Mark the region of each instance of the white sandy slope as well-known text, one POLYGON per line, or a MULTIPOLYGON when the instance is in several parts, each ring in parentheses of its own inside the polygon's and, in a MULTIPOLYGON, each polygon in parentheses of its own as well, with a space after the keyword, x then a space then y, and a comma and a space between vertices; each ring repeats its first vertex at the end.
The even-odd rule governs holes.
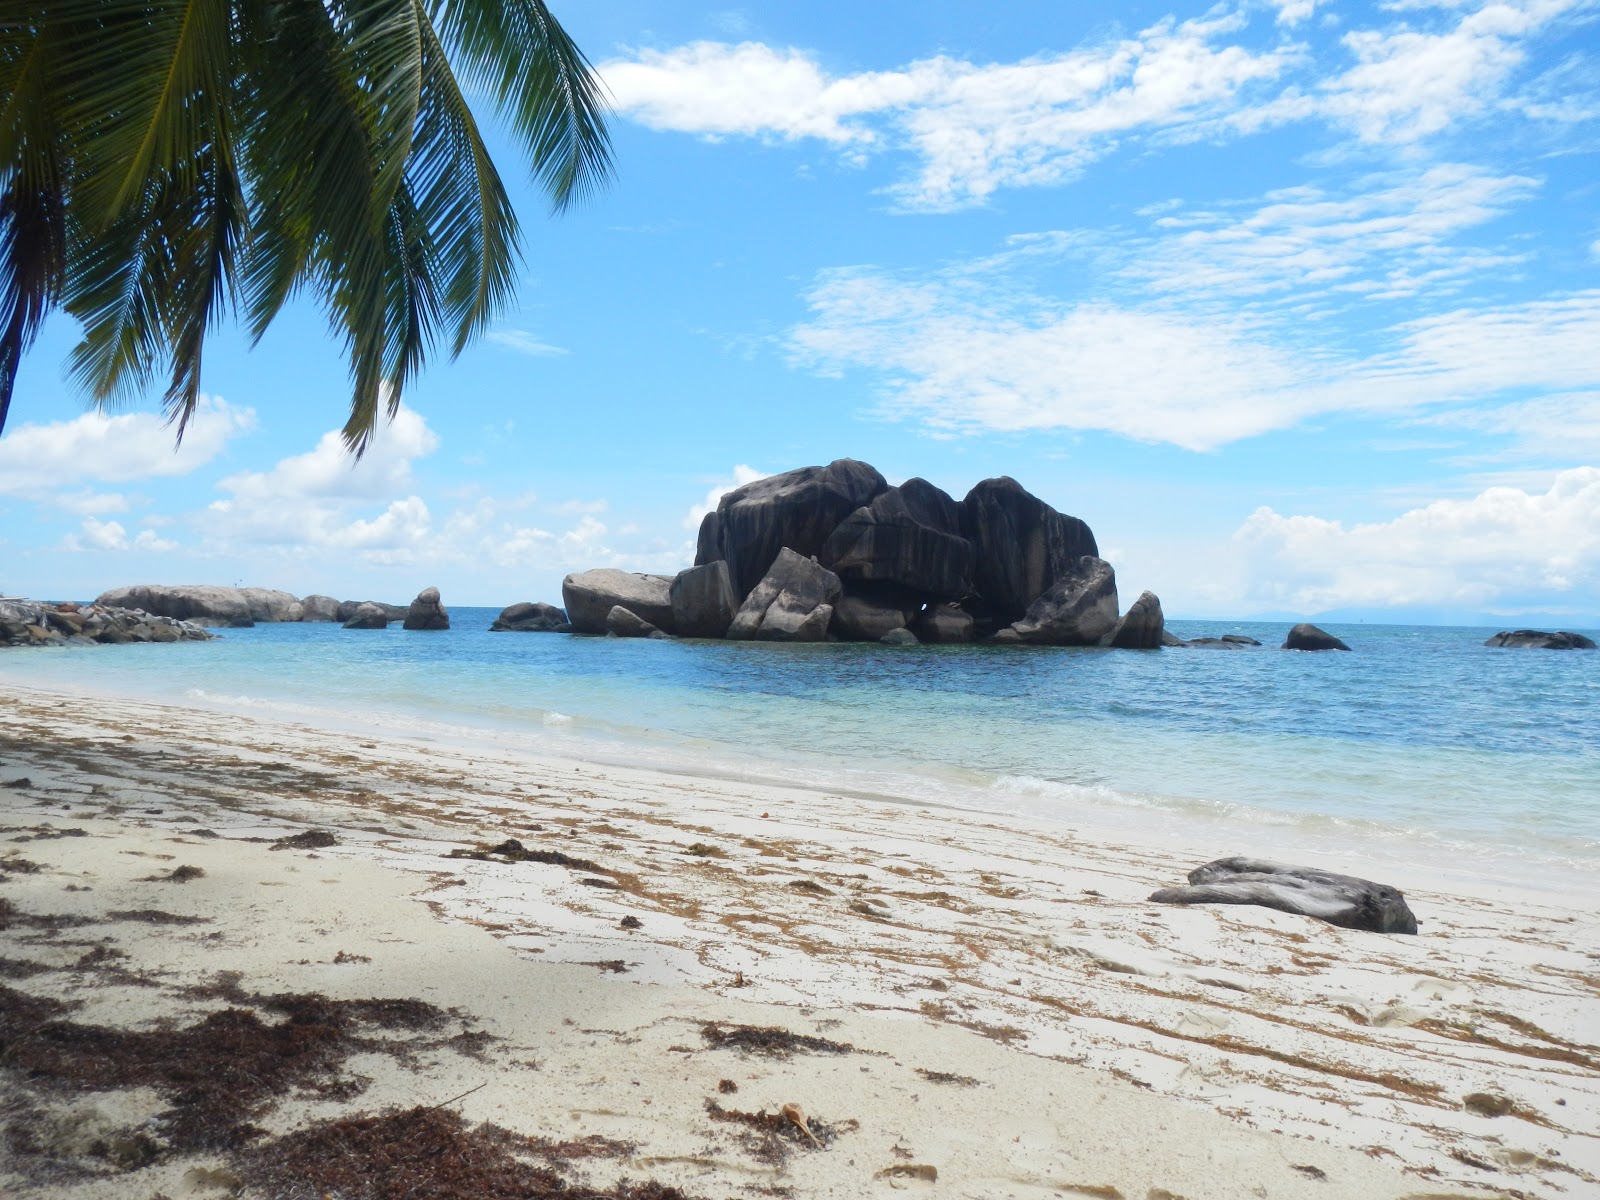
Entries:
MULTIPOLYGON (((0 893, 24 911, 99 914, 148 907, 211 917, 206 933, 126 924, 103 926, 164 988, 94 987, 62 971, 12 985, 85 1000, 76 1020, 128 1025, 193 1012, 175 989, 231 969, 248 990, 415 996, 462 1012, 502 1041, 487 1063, 442 1053, 419 1074, 363 1063, 374 1084, 354 1102, 286 1102, 265 1123, 275 1132, 343 1111, 437 1102, 482 1085, 456 1105, 464 1116, 552 1137, 594 1132, 636 1143, 632 1159, 593 1170, 676 1183, 697 1196, 748 1195, 778 1185, 798 1196, 863 1196, 921 1187, 944 1196, 1302 1197, 1600 1196, 1600 919, 1577 897, 1569 910, 1503 892, 1441 894, 1397 878, 1424 923, 1421 937, 1381 937, 1255 908, 1165 908, 1144 899, 1200 861, 1248 844, 1180 853, 1159 844, 1096 844, 1063 826, 534 757, 509 748, 372 737, 129 702, 115 705, 14 688, 0 702, 0 782, 26 775, 30 788, 0 788, 0 821, 22 838, 39 825, 82 827, 90 836, 16 845, 46 869, 12 876, 0 893), (704 1110, 709 1098, 750 1111, 792 1103, 847 1132, 778 1166, 755 1158, 704 1110), (709 1020, 781 1027, 852 1044, 859 1053, 770 1060, 706 1046, 699 1027, 709 1020), (444 857, 510 837, 595 864, 600 870, 444 857), (314 853, 273 851, 261 842, 312 826, 336 832, 340 845, 314 853), (185 885, 144 881, 153 865, 197 865, 207 874, 185 885), (1497 1118, 1462 1103, 1480 1092, 1507 1102, 1497 1118), (911 1164, 937 1167, 935 1182, 883 1171, 911 1164), (968 1077, 973 1085, 934 1082, 919 1071, 968 1077)), ((47 1193, 99 1198, 208 1194, 194 1163, 172 1163, 47 1193)), ((56 952, 9 932, 0 956, 40 959, 56 952)), ((124 1096, 84 1121, 139 1118, 124 1096)), ((11 1194, 47 1194, 16 1176, 11 1194)), ((1311 860, 1360 874, 1360 862, 1311 860)))

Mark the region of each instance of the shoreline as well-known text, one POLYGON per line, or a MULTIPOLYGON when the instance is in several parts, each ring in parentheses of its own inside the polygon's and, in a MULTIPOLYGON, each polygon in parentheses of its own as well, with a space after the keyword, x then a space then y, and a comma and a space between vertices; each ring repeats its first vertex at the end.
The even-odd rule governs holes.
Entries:
MULTIPOLYGON (((923 808, 763 784, 539 757, 523 751, 358 735, 141 701, 97 711, 70 692, 27 686, 0 703, 6 779, 26 773, 34 787, 0 791, 7 819, 93 824, 90 841, 122 845, 99 855, 97 891, 141 886, 110 875, 196 823, 222 836, 176 843, 211 877, 291 858, 244 841, 312 827, 335 831, 339 845, 315 853, 344 891, 387 894, 386 919, 446 940, 470 935, 484 957, 673 1012, 761 1012, 759 1024, 843 1022, 861 1044, 931 1037, 956 1073, 990 1081, 982 1096, 1002 1121, 1021 1120, 1030 1102, 1005 1084, 1007 1073, 1112 1107, 1123 1121, 1201 1121, 1207 1138, 1243 1138, 1240 1161, 1275 1175, 1268 1195, 1377 1196, 1433 1193, 1557 1195, 1600 1176, 1593 1030, 1600 1026, 1600 921, 1580 901, 1531 903, 1500 888, 1439 891, 1393 876, 1425 923, 1418 939, 1362 934, 1263 909, 1154 907, 1144 897, 1208 857, 1154 836, 1094 840, 1069 826, 957 809, 923 808), (444 858, 453 849, 496 845, 509 836, 596 868, 587 874, 543 863, 444 858), (1466 1095, 1502 1094, 1512 1109, 1498 1118, 1461 1108, 1466 1095), (1283 1167, 1290 1151, 1317 1165, 1333 1185, 1283 1167)), ((1238 1196, 1237 1179, 1207 1178, 1177 1147, 1133 1150, 1158 1162, 1100 1181, 1128 1195, 1238 1196)), ((800 1195, 859 1194, 916 1180, 842 1164, 807 1155, 777 1175, 800 1195)), ((949 1195, 995 1195, 1001 1177, 1029 1196, 1002 1146, 945 1152, 938 1189, 949 1195)), ((739 1178, 732 1150, 711 1166, 661 1163, 656 1175, 694 1192, 739 1178)), ((931 1164, 940 1135, 923 1087, 911 1107, 887 1094, 873 1099, 919 1130, 917 1150, 931 1164)), ((56 911, 65 905, 59 875, 14 875, 0 895, 47 887, 56 911)), ((647 1142, 667 1135, 640 1104, 625 1123, 647 1142)), ((782 1072, 822 1088, 816 1062, 797 1054, 782 1072)), ((180 976, 199 967, 168 946, 165 968, 180 976)), ((805 1107, 831 1116, 839 1107, 824 1087, 805 1107)), ((54 861, 65 839, 20 852, 54 861)), ((274 979, 288 968, 277 960, 252 968, 274 979)), ((211 886, 200 879, 180 892, 186 900, 211 886)), ((370 933, 344 924, 340 944, 370 933)), ((145 883, 166 900, 181 889, 145 883)))

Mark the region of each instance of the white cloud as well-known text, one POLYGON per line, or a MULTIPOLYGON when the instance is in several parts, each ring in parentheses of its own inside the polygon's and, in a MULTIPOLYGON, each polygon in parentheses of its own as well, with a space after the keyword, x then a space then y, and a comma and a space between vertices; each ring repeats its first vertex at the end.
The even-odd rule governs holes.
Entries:
POLYGON ((416 411, 402 405, 391 423, 381 424, 363 457, 357 460, 348 451, 339 431, 325 432, 313 451, 281 460, 267 472, 246 472, 226 477, 217 485, 244 506, 313 499, 370 499, 387 497, 411 485, 411 463, 437 449, 438 439, 416 411))
POLYGON ((486 335, 486 340, 492 343, 528 356, 539 357, 554 357, 563 356, 569 353, 567 349, 547 343, 529 331, 514 329, 492 331, 486 335))
POLYGON ((735 466, 730 476, 713 483, 702 502, 693 505, 681 523, 684 528, 692 532, 697 532, 706 514, 716 509, 721 499, 726 493, 744 485, 766 477, 768 473, 756 470, 745 463, 735 466))
POLYGON ((56 507, 79 516, 94 516, 127 512, 129 508, 128 498, 120 493, 100 493, 87 489, 77 491, 57 493, 50 501, 56 507))
POLYGON ((604 513, 609 507, 608 501, 604 499, 586 501, 573 499, 562 502, 554 506, 551 511, 563 515, 595 514, 604 513))
POLYGON ((1587 606, 1590 612, 1600 601, 1600 469, 1588 466, 1561 471, 1543 494, 1506 486, 1491 487, 1468 499, 1439 500, 1404 513, 1389 521, 1349 526, 1314 516, 1283 516, 1269 508, 1258 509, 1234 535, 1250 561, 1249 603, 1257 607, 1283 607, 1310 612, 1345 606, 1587 606))
POLYGON ((175 429, 162 417, 148 412, 110 416, 98 412, 47 425, 25 424, 10 429, 0 441, 0 495, 29 496, 42 491, 83 482, 124 482, 186 475, 209 462, 221 452, 229 440, 254 428, 254 410, 233 408, 221 399, 202 396, 180 446, 174 447, 175 429))
POLYGON ((155 552, 169 551, 177 548, 177 543, 160 537, 151 530, 143 530, 130 541, 123 525, 115 521, 100 521, 92 516, 83 520, 80 533, 68 535, 63 542, 63 548, 72 551, 124 551, 130 549, 155 552))
POLYGON ((1276 20, 1279 25, 1293 26, 1298 24, 1313 16, 1318 0, 1269 0, 1270 5, 1278 11, 1276 20))

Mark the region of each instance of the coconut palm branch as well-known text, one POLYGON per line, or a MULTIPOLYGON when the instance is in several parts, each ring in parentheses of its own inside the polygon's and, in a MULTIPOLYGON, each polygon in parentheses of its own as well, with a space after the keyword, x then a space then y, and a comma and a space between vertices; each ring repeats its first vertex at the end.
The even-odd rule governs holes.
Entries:
POLYGON ((438 346, 457 355, 503 311, 512 294, 519 253, 517 220, 480 128, 475 101, 499 111, 519 140, 534 180, 559 212, 610 178, 611 154, 600 85, 589 64, 541 0, 5 0, 0 14, 0 431, 21 359, 48 314, 62 308, 83 326, 69 369, 95 403, 108 407, 164 382, 166 410, 181 436, 198 403, 205 338, 220 320, 237 313, 257 341, 286 303, 299 294, 314 298, 346 348, 353 391, 345 441, 358 455, 438 346))

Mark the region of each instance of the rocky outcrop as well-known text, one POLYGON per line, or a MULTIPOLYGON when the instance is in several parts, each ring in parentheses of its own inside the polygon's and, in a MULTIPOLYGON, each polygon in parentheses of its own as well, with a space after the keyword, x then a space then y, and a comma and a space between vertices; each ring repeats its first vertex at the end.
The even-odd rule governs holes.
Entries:
POLYGON ((846 583, 861 582, 892 586, 927 598, 958 600, 971 592, 974 548, 961 532, 961 508, 949 495, 925 480, 914 478, 899 486, 887 489, 840 521, 824 545, 818 559, 846 583))
POLYGON ((908 628, 900 627, 889 631, 877 640, 886 645, 915 645, 919 644, 917 637, 908 628))
POLYGON ((387 606, 372 602, 363 602, 357 604, 348 619, 343 622, 343 628, 361 630, 384 629, 396 619, 389 611, 387 606))
POLYGON ((1159 599, 1153 592, 1144 591, 1121 618, 1107 638, 1107 644, 1117 648, 1140 649, 1160 648, 1163 644, 1164 617, 1159 599))
POLYGON ((1583 635, 1567 631, 1546 632, 1531 630, 1518 630, 1497 633, 1483 644, 1490 647, 1556 649, 1554 650, 1576 649, 1595 650, 1595 641, 1583 635))
POLYGON ((302 611, 300 619, 303 622, 332 622, 338 620, 339 602, 332 597, 316 594, 305 596, 301 601, 302 611))
POLYGON ((1349 651, 1350 647, 1341 640, 1316 626, 1308 623, 1300 623, 1291 628, 1282 647, 1286 650, 1316 651, 1331 650, 1349 651))
POLYGON ((619 605, 610 608, 605 621, 605 630, 608 635, 627 638, 665 638, 669 636, 650 623, 629 610, 619 605))
POLYGON ((670 593, 672 577, 626 572, 608 567, 569 575, 563 580, 562 589, 564 605, 574 633, 606 634, 606 619, 612 607, 623 607, 659 629, 675 633, 670 593))
POLYGON ((350 600, 340 602, 335 619, 342 623, 348 623, 362 607, 370 605, 377 608, 385 614, 386 624, 404 620, 408 612, 408 607, 390 604, 378 601, 360 601, 350 600))
POLYGON ((196 623, 138 610, 99 604, 51 604, 19 599, 0 600, 0 647, 32 647, 206 640, 213 636, 196 623))
POLYGON ((923 644, 957 644, 970 642, 975 639, 975 622, 973 616, 954 603, 943 603, 930 606, 915 618, 908 628, 923 644))
POLYGON ((726 634, 729 639, 742 640, 820 641, 825 639, 833 613, 833 603, 841 595, 842 585, 837 576, 813 560, 785 547, 779 551, 770 568, 741 604, 726 634))
POLYGON ((280 590, 254 587, 238 589, 246 601, 252 621, 259 623, 276 623, 297 622, 303 619, 303 602, 291 594, 280 590))
POLYGON ((1117 624, 1117 596, 1114 572, 1110 564, 1097 557, 1084 555, 1031 604, 1023 618, 1010 626, 1026 643, 1070 646, 1098 644, 1117 624))
POLYGON ((255 623, 248 598, 241 589, 204 585, 137 585, 109 590, 101 594, 94 603, 101 607, 135 609, 151 614, 211 627, 249 627, 255 623))
POLYGON ((448 612, 442 605, 439 590, 435 587, 429 587, 420 592, 410 605, 403 623, 403 629, 418 631, 433 631, 448 630, 450 626, 448 612))
POLYGON ((870 589, 862 585, 844 584, 842 593, 834 605, 830 633, 842 641, 877 641, 893 630, 905 628, 920 606, 916 601, 908 601, 889 590, 870 589))
POLYGON ((1350 876, 1245 857, 1229 857, 1208 863, 1188 873, 1189 887, 1159 889, 1149 897, 1152 902, 1182 904, 1222 903, 1255 905, 1313 917, 1341 927, 1383 933, 1416 934, 1419 926, 1402 893, 1393 887, 1350 876))
POLYGON ((1019 621, 1037 599, 1073 570, 1083 556, 1098 556, 1098 547, 1089 526, 1077 518, 1064 515, 1028 492, 1010 476, 983 480, 968 493, 961 506, 962 533, 974 546, 973 595, 963 604, 983 623, 995 628, 1019 621))
POLYGON ((824 467, 806 467, 758 480, 723 495, 716 511, 702 522, 695 566, 719 559, 727 560, 735 593, 742 599, 749 596, 775 562, 781 549, 787 548, 806 558, 818 555, 840 522, 889 488, 886 480, 870 465, 851 459, 839 459, 824 467))
POLYGON ((566 632, 569 628, 567 614, 561 608, 542 602, 521 602, 504 608, 491 626, 489 631, 534 632, 566 632))
POLYGON ((668 592, 677 636, 695 638, 720 638, 725 635, 738 609, 739 601, 734 593, 727 562, 718 560, 681 571, 672 581, 668 592))

